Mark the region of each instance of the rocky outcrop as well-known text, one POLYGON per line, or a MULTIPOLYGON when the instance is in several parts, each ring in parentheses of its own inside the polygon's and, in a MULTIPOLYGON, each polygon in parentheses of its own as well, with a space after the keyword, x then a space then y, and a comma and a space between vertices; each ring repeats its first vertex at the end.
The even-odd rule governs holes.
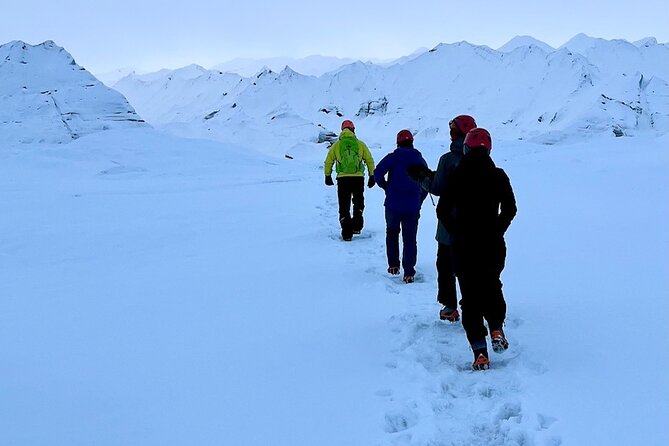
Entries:
POLYGON ((385 114, 387 110, 388 105, 388 101, 385 96, 379 99, 368 101, 361 104, 356 116, 363 117, 371 115, 385 114))

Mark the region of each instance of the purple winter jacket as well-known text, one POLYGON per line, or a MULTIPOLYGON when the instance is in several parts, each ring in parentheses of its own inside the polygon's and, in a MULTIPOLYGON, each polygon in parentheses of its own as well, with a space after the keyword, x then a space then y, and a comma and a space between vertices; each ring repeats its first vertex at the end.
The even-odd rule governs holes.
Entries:
POLYGON ((386 208, 392 211, 419 211, 423 202, 428 193, 422 189, 418 183, 407 175, 407 167, 411 165, 421 164, 427 167, 427 164, 422 155, 418 150, 412 147, 399 147, 387 155, 379 162, 374 171, 374 178, 379 187, 385 190, 386 197, 384 204, 386 208), (386 173, 388 177, 386 180, 386 173))

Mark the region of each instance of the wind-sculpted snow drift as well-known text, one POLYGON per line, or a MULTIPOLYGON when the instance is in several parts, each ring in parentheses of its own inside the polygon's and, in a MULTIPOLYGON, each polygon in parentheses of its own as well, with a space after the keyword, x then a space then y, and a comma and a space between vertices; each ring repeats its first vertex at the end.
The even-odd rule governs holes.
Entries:
POLYGON ((337 131, 341 116, 357 119, 357 125, 373 142, 376 135, 394 134, 395 129, 408 127, 422 138, 448 140, 447 122, 457 114, 470 113, 497 137, 550 144, 575 141, 591 135, 634 136, 644 133, 661 134, 666 133, 669 119, 669 47, 650 38, 637 42, 597 39, 580 34, 556 50, 529 37, 517 38, 498 50, 466 43, 441 44, 416 58, 387 67, 358 62, 318 77, 300 75, 288 67, 279 73, 266 69, 249 78, 193 66, 146 75, 129 75, 114 86, 125 95, 147 121, 181 135, 196 136, 254 144, 261 133, 263 141, 271 134, 277 146, 285 147, 300 142, 317 142, 324 132, 337 131))
POLYGON ((105 86, 83 68, 79 66, 68 52, 49 41, 33 46, 20 41, 14 41, 0 46, 0 142, 28 143, 32 142, 65 143, 94 132, 110 129, 134 128, 145 124, 123 96, 116 91, 105 86))

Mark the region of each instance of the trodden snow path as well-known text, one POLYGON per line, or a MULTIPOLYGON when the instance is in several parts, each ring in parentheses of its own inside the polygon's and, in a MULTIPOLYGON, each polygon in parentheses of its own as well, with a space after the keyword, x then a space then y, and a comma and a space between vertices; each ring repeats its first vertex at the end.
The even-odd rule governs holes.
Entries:
MULTIPOLYGON (((386 272, 385 237, 382 202, 384 192, 378 188, 366 189, 365 230, 351 242, 342 242, 337 224, 337 200, 334 188, 326 191, 320 214, 330 228, 329 236, 335 244, 331 259, 336 264, 335 253, 347 260, 349 269, 367 274, 361 281, 370 283, 370 298, 379 298, 372 293, 381 293, 382 306, 396 309, 386 322, 392 334, 377 346, 382 350, 391 350, 390 358, 384 365, 384 372, 376 384, 375 393, 384 403, 382 426, 384 434, 374 444, 413 445, 522 445, 533 444, 560 445, 562 439, 550 429, 556 418, 546 413, 533 411, 524 406, 525 382, 528 375, 541 375, 545 369, 542 364, 523 355, 523 341, 514 341, 513 348, 499 356, 491 351, 492 369, 485 372, 471 371, 472 356, 461 323, 450 324, 439 320, 436 299, 436 272, 433 264, 437 247, 434 235, 436 228, 435 210, 429 198, 424 203, 419 229, 419 258, 416 283, 406 285, 399 276, 391 276, 386 272)), ((507 323, 507 330, 514 334, 523 321, 514 315, 523 311, 512 308, 507 323)))

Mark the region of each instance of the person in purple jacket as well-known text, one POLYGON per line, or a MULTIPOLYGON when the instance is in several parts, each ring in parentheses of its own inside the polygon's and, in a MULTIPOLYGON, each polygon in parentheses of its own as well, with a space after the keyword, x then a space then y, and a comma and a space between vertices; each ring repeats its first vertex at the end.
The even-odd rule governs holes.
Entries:
POLYGON ((415 267, 417 256, 417 243, 416 239, 421 206, 428 193, 407 175, 407 167, 412 165, 421 164, 428 167, 421 153, 413 145, 414 139, 412 133, 408 130, 401 130, 397 135, 397 148, 382 159, 374 170, 374 178, 377 184, 385 191, 386 247, 389 273, 395 275, 400 274, 399 241, 399 236, 402 232, 403 250, 402 256, 403 280, 407 283, 413 283, 416 274, 415 267))

